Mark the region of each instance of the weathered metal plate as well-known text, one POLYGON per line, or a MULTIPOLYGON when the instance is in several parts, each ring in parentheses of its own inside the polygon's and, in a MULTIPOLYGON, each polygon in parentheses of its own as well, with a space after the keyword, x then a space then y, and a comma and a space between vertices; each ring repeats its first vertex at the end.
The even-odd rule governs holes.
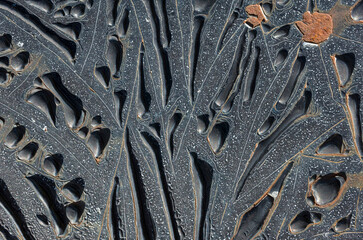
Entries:
POLYGON ((0 0, 0 238, 13 239, 274 239, 363 239, 363 225, 361 191, 363 184, 362 165, 363 145, 362 138, 363 4, 363 0, 265 0, 261 1, 221 0, 0 0))

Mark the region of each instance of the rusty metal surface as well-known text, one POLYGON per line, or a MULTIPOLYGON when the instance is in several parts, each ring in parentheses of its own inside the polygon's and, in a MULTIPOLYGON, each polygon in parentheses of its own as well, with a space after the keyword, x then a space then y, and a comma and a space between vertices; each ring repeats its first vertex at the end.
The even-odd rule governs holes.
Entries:
POLYGON ((237 0, 220 1, 214 0, 0 0, 0 239, 235 239, 363 239, 363 226, 361 190, 363 186, 362 163, 363 147, 362 136, 363 6, 363 0, 265 0, 261 2, 237 0))

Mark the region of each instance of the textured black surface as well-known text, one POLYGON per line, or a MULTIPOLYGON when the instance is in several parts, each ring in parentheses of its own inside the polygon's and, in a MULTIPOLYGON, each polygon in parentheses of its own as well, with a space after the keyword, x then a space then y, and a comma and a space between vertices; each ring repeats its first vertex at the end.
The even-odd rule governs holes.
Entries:
POLYGON ((0 229, 0 239, 236 239, 363 239, 363 226, 361 190, 363 186, 362 161, 363 150, 362 123, 363 2, 351 0, 332 1, 324 0, 265 0, 261 2, 234 0, 0 0, 0 229), (301 29, 301 21, 307 11, 327 18, 306 32, 301 29), (323 34, 323 28, 332 31, 319 44, 303 41, 308 33, 323 34))

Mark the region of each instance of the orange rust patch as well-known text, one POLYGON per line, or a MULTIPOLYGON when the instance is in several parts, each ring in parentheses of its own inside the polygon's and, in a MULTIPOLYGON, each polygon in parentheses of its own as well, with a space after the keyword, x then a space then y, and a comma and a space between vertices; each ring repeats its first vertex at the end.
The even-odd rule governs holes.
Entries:
POLYGON ((266 22, 267 20, 264 14, 260 5, 258 4, 253 4, 255 5, 250 5, 245 8, 245 10, 250 17, 244 21, 253 28, 254 28, 259 25, 260 25, 262 21, 264 21, 266 22))
POLYGON ((329 14, 323 13, 315 12, 312 14, 308 11, 303 14, 303 20, 301 21, 297 21, 296 24, 300 31, 302 32, 304 41, 307 42, 318 44, 328 39, 331 34, 332 34, 333 26, 333 22, 332 18, 329 14))

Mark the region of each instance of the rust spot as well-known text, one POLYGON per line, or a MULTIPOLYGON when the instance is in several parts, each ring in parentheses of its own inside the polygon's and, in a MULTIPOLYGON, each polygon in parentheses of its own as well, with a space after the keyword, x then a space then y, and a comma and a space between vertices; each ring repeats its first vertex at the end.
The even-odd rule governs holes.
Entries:
POLYGON ((245 8, 245 10, 250 17, 244 21, 244 22, 253 28, 254 28, 259 25, 260 25, 262 21, 264 21, 266 22, 267 20, 260 5, 258 4, 253 4, 255 5, 250 5, 245 8))
POLYGON ((327 40, 332 33, 333 29, 333 22, 332 18, 329 14, 325 13, 314 12, 312 15, 309 11, 308 11, 303 14, 303 20, 301 21, 297 21, 296 24, 300 31, 302 32, 304 41, 307 42, 318 44, 327 40))
POLYGON ((348 176, 347 183, 348 187, 363 189, 363 172, 359 172, 361 173, 349 174, 348 176))
POLYGON ((333 34, 340 35, 343 31, 346 28, 350 26, 359 23, 354 21, 351 17, 351 9, 348 5, 343 5, 338 1, 336 4, 329 12, 333 20, 333 34))
POLYGON ((102 159, 100 158, 95 158, 96 163, 99 164, 100 164, 100 163, 102 159))

